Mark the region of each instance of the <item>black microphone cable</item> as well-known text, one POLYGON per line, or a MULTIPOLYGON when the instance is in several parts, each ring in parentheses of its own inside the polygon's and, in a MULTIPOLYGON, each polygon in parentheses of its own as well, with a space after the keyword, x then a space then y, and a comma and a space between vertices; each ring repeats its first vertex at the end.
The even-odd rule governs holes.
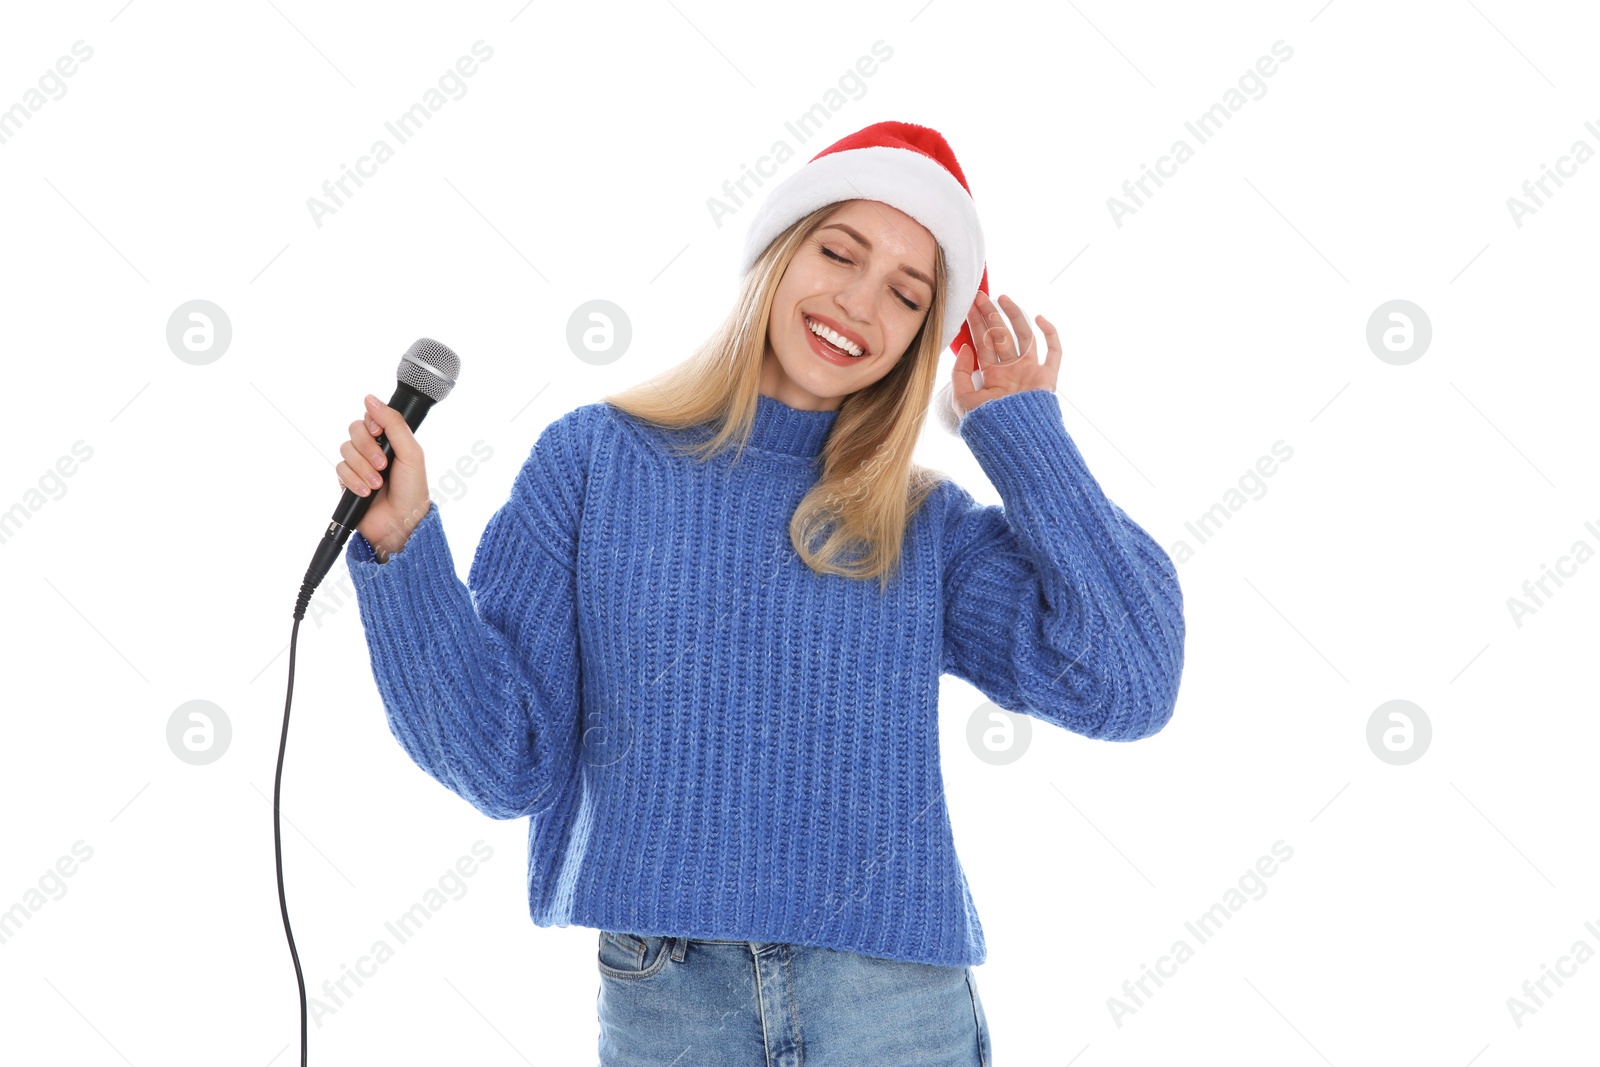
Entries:
MULTIPOLYGON (((331 568, 377 493, 361 496, 346 488, 309 566, 295 604, 291 634, 286 699, 274 782, 273 805, 273 831, 280 911, 296 974, 300 1000, 301 1067, 308 1067, 307 1000, 303 973, 289 920, 284 887, 280 815, 281 784, 293 691, 298 629, 315 589, 331 568)), ((460 367, 460 359, 450 348, 428 338, 420 338, 404 353, 397 370, 397 385, 389 405, 401 414, 414 433, 434 403, 445 398, 454 386, 460 367)), ((393 463, 393 449, 385 434, 375 438, 387 461, 378 473, 385 484, 393 463)))

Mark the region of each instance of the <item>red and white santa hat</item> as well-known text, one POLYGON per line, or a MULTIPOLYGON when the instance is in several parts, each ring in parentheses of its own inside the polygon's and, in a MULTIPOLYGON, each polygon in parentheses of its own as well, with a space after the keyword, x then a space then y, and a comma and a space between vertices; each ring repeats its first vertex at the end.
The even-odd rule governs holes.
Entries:
POLYGON ((739 273, 746 274, 766 247, 787 227, 814 210, 839 201, 862 199, 887 203, 917 220, 932 234, 944 252, 947 266, 947 293, 940 339, 954 352, 973 341, 966 317, 979 289, 988 294, 984 238, 970 191, 958 162, 943 135, 928 127, 886 120, 865 127, 832 144, 771 190, 753 217, 745 239, 739 273))

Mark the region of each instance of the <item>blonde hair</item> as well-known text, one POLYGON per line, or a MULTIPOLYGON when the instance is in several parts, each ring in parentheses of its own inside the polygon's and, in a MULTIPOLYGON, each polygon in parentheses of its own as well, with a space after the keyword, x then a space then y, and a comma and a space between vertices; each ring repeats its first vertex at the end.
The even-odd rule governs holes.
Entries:
MULTIPOLYGON (((944 254, 936 245, 934 294, 922 326, 903 357, 881 379, 843 398, 822 452, 822 474, 796 507, 788 529, 794 550, 814 572, 860 579, 879 578, 881 592, 898 565, 905 526, 933 489, 949 476, 913 462, 912 455, 927 415, 939 362, 947 276, 944 254)), ((711 439, 678 450, 703 462, 735 443, 741 455, 755 417, 773 297, 797 249, 845 202, 838 202, 809 213, 775 237, 746 275, 734 306, 724 321, 689 358, 660 375, 602 399, 622 411, 659 426, 676 429, 712 423, 719 428, 711 439)))

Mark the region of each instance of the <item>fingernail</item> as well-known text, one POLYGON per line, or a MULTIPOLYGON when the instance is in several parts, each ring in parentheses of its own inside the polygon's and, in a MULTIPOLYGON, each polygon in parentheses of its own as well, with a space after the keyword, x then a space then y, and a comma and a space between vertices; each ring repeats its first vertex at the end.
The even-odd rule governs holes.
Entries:
POLYGON ((381 407, 381 403, 376 397, 369 393, 365 398, 365 399, 368 406, 374 409, 381 407))

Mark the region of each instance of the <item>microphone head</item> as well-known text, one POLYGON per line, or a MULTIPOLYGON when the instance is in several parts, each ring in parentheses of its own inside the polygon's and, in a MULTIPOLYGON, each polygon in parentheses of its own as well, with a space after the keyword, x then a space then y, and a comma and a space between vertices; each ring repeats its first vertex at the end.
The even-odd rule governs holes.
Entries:
POLYGON ((450 348, 425 336, 414 342, 401 358, 397 371, 397 380, 435 402, 443 400, 453 388, 460 369, 460 359, 450 348))

